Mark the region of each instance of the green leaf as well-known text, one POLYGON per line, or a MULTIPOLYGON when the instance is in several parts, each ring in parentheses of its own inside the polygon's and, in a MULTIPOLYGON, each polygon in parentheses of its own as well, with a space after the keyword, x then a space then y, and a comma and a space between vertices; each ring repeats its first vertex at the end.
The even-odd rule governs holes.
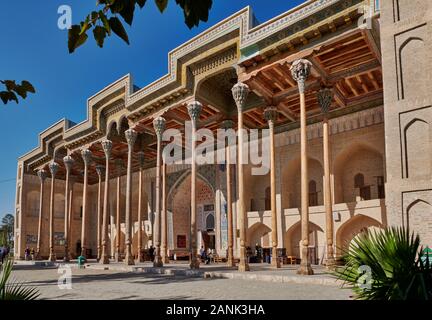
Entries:
POLYGON ((8 104, 7 103, 9 100, 9 92, 5 91, 0 91, 0 98, 3 102, 4 104, 8 104))
POLYGON ((123 8, 119 13, 125 21, 127 23, 130 25, 131 25, 133 20, 135 7, 135 1, 133 0, 123 0, 123 4, 124 2, 123 8))
POLYGON ((113 32, 122 39, 128 44, 129 44, 129 41, 128 36, 120 20, 116 17, 111 17, 109 20, 109 24, 113 32))
POLYGON ((143 8, 146 2, 146 0, 136 0, 136 2, 142 10, 142 8, 143 8))
POLYGON ((15 90, 17 86, 14 80, 6 80, 2 83, 4 83, 8 91, 10 91, 15 90))
POLYGON ((198 1, 182 0, 176 0, 176 3, 183 9, 186 26, 187 25, 191 30, 194 26, 198 26, 200 21, 207 22, 208 20, 209 12, 212 6, 212 0, 202 0, 198 1))
POLYGON ((80 23, 81 29, 79 35, 80 35, 86 32, 89 28, 90 19, 90 15, 88 15, 84 21, 80 23))
POLYGON ((99 16, 107 33, 109 34, 107 35, 111 35, 111 30, 108 19, 107 18, 103 11, 101 11, 103 10, 99 11, 99 16))
POLYGON ((29 82, 25 80, 24 79, 21 83, 21 86, 28 92, 35 93, 35 90, 32 84, 29 82))
POLYGON ((16 93, 24 99, 27 97, 27 92, 23 87, 19 86, 17 86, 15 90, 16 93))
POLYGON ((84 44, 88 37, 86 33, 84 33, 80 34, 81 28, 79 25, 73 25, 68 31, 68 45, 69 53, 73 53, 75 50, 77 48, 83 44, 84 44))
POLYGON ((0 92, 0 97, 4 104, 7 104, 8 101, 16 101, 14 102, 19 103, 18 99, 15 93, 10 91, 4 91, 0 92))
POLYGON ((168 2, 168 0, 155 0, 155 2, 157 6, 161 13, 163 13, 165 10, 167 6, 168 2))
POLYGON ((97 20, 99 16, 98 12, 94 11, 91 12, 91 17, 92 21, 97 20))
POLYGON ((109 8, 112 14, 114 14, 118 13, 123 10, 124 4, 124 0, 113 0, 113 1, 109 8))
POLYGON ((93 30, 94 37, 98 46, 102 48, 104 43, 104 40, 106 36, 106 31, 104 27, 100 26, 96 26, 93 30))

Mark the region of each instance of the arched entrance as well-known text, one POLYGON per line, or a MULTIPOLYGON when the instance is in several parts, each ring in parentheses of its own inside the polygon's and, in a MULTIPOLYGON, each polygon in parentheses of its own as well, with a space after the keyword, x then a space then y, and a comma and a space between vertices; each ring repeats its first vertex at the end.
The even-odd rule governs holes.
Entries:
MULTIPOLYGON (((171 189, 168 198, 168 207, 172 213, 172 228, 168 228, 168 230, 172 229, 172 234, 167 237, 172 237, 173 252, 188 252, 190 247, 190 230, 191 196, 191 177, 190 172, 187 172, 181 176, 171 189)), ((213 188, 202 176, 198 174, 196 184, 197 195, 196 199, 197 207, 197 226, 198 234, 197 245, 199 249, 202 246, 207 249, 215 249, 216 239, 216 232, 215 197, 213 188)))
MULTIPOLYGON (((311 264, 318 264, 323 259, 325 246, 325 237, 323 229, 319 226, 309 221, 309 255, 308 259, 311 264)), ((300 221, 289 228, 285 235, 285 240, 287 251, 287 256, 293 256, 301 260, 300 240, 301 242, 301 225, 300 221)))
POLYGON ((366 230, 374 227, 378 228, 382 228, 382 224, 378 221, 370 217, 360 214, 351 218, 339 227, 336 233, 336 255, 340 257, 344 253, 355 236, 362 232, 366 230))

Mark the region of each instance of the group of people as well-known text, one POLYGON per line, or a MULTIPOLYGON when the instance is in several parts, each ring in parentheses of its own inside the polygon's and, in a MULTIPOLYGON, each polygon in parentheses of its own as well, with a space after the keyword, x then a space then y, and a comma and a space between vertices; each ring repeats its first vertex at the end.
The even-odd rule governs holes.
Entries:
POLYGON ((24 252, 25 256, 25 260, 27 261, 30 260, 35 260, 35 249, 33 248, 26 247, 25 251, 24 252))
POLYGON ((202 262, 204 262, 206 264, 210 264, 211 260, 211 256, 212 257, 214 253, 213 249, 208 248, 207 250, 206 250, 203 245, 200 250, 200 255, 202 262))
POLYGON ((0 257, 1 263, 2 265, 4 261, 7 256, 8 256, 10 252, 10 248, 11 247, 2 245, 0 248, 0 257))

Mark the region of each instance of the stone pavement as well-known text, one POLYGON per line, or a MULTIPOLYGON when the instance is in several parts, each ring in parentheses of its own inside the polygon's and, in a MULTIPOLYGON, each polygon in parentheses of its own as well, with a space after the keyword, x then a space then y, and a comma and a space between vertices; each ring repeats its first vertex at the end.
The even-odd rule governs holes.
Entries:
MULTIPOLYGON (((209 278, 236 279, 245 280, 273 282, 323 285, 341 287, 343 282, 328 273, 324 267, 320 266, 313 266, 315 275, 309 276, 296 275, 296 271, 299 265, 284 265, 279 269, 274 269, 268 264, 250 264, 251 271, 244 273, 238 272, 236 268, 230 268, 221 263, 208 265, 202 264, 198 270, 191 270, 187 262, 177 262, 173 261, 161 268, 154 268, 151 262, 135 264, 137 265, 128 266, 123 263, 112 262, 108 265, 102 265, 93 260, 89 260, 83 267, 93 270, 109 270, 116 271, 167 275, 209 278)), ((72 261, 69 265, 74 268, 78 268, 77 261, 72 261)), ((36 265, 50 265, 50 263, 36 261, 36 265)), ((33 262, 17 261, 18 264, 33 264, 33 262)))
POLYGON ((171 264, 164 268, 152 269, 151 264, 146 263, 128 267, 120 263, 112 263, 106 267, 93 262, 88 263, 85 268, 78 268, 75 263, 71 263, 71 289, 61 289, 58 284, 63 274, 59 268, 60 264, 35 265, 29 262, 23 262, 19 261, 14 268, 13 275, 18 281, 24 281, 26 285, 35 286, 41 293, 41 299, 88 299, 92 300, 107 299, 175 299, 236 300, 236 299, 253 300, 279 299, 284 300, 345 300, 350 299, 352 294, 351 290, 342 289, 336 285, 326 285, 318 284, 323 278, 330 279, 328 276, 320 274, 308 278, 317 280, 317 285, 302 277, 303 283, 296 282, 295 267, 286 267, 281 270, 269 271, 267 265, 253 265, 252 269, 247 278, 241 278, 236 270, 230 270, 220 265, 203 266, 201 270, 190 273, 186 264, 171 264), (208 274, 214 277, 204 277, 208 274), (262 281, 249 281, 253 279, 262 281), (219 278, 215 276, 222 274, 219 278))

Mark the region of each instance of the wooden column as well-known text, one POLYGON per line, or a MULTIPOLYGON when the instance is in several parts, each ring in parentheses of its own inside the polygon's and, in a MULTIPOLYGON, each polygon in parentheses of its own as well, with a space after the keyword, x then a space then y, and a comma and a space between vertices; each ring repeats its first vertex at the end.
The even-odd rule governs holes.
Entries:
POLYGON ((310 74, 311 63, 307 60, 301 59, 294 62, 291 67, 292 78, 298 83, 300 98, 300 125, 301 169, 301 235, 302 239, 301 244, 301 252, 302 254, 300 267, 296 273, 303 275, 312 275, 313 271, 310 263, 308 259, 309 253, 309 197, 308 174, 307 134, 306 108, 305 101, 305 84, 307 79, 310 74))
POLYGON ((333 100, 333 91, 329 88, 324 88, 319 91, 317 96, 320 107, 323 114, 323 149, 324 171, 324 200, 326 216, 326 255, 325 264, 328 269, 332 269, 335 265, 333 245, 334 234, 333 227, 333 221, 332 198, 331 190, 330 167, 329 132, 328 114, 333 100))
POLYGON ((165 128, 165 118, 159 117, 153 120, 154 129, 156 133, 157 137, 157 150, 156 173, 156 199, 155 218, 153 234, 155 249, 154 267, 162 267, 163 263, 161 255, 161 187, 161 169, 162 147, 162 135, 165 128))
POLYGON ((83 192, 82 219, 81 242, 81 256, 87 258, 86 250, 88 246, 87 243, 87 231, 88 219, 87 215, 88 211, 88 173, 89 169, 88 168, 91 160, 92 154, 89 149, 84 149, 81 153, 83 159, 84 165, 84 173, 83 192))
POLYGON ((49 261, 53 261, 52 262, 56 261, 56 257, 54 243, 54 212, 55 206, 54 208, 55 194, 55 176, 57 172, 59 167, 57 163, 53 161, 49 165, 49 169, 51 173, 51 182, 50 203, 50 211, 49 226, 50 224, 49 233, 50 238, 49 245, 49 261))
POLYGON ((197 122, 202 109, 202 104, 197 101, 192 101, 187 106, 189 115, 191 119, 192 125, 191 140, 191 227, 191 250, 190 269, 198 269, 200 264, 200 258, 198 257, 197 238, 197 226, 196 221, 197 217, 196 188, 196 176, 197 172, 196 159, 196 138, 197 122))
POLYGON ((65 193, 65 213, 64 218, 65 222, 64 241, 65 241, 64 248, 65 249, 64 256, 64 262, 69 262, 70 260, 69 243, 70 243, 69 236, 70 238, 69 229, 70 231, 69 223, 70 219, 69 218, 70 196, 69 194, 70 192, 70 172, 73 165, 74 161, 72 157, 68 155, 68 156, 64 157, 63 160, 66 170, 65 193))
MULTIPOLYGON (((235 267, 234 253, 233 246, 234 242, 233 225, 232 199, 232 190, 231 171, 232 167, 231 162, 231 146, 228 144, 225 149, 226 153, 225 155, 226 159, 226 190, 227 200, 226 198, 227 206, 227 228, 228 238, 227 267, 235 267)), ((223 129, 228 130, 234 128, 234 122, 231 120, 225 120, 222 124, 223 129)))
POLYGON ((105 155, 106 160, 105 171, 104 199, 103 210, 103 218, 102 243, 102 247, 101 258, 100 263, 105 264, 109 264, 108 245, 109 245, 108 232, 108 226, 110 217, 109 214, 109 202, 110 170, 110 161, 112 146, 112 142, 109 140, 102 141, 102 145, 105 155))
POLYGON ((137 262, 139 263, 144 262, 143 255, 142 257, 143 237, 143 230, 142 226, 143 216, 143 187, 144 171, 144 167, 145 155, 143 151, 139 151, 138 154, 139 163, 140 167, 139 172, 139 181, 138 204, 138 221, 137 254, 137 262))
POLYGON ((276 176, 275 153, 274 124, 277 119, 278 113, 276 107, 269 107, 265 109, 264 116, 267 121, 269 126, 270 136, 270 178, 271 200, 272 224, 272 257, 271 262, 272 266, 276 268, 280 268, 280 263, 278 257, 278 250, 277 252, 278 244, 277 221, 276 198, 276 176))
POLYGON ((238 82, 232 89, 233 97, 236 103, 238 111, 238 161, 237 165, 238 169, 238 208, 240 236, 240 258, 238 270, 243 272, 250 270, 246 251, 247 235, 246 231, 247 227, 247 223, 244 188, 244 172, 242 160, 243 158, 243 146, 244 142, 243 131, 243 110, 249 91, 249 87, 245 84, 238 82))
POLYGON ((114 257, 116 262, 121 262, 122 260, 120 247, 121 245, 121 216, 120 218, 121 210, 121 170, 123 166, 123 161, 117 158, 116 163, 117 170, 116 187, 116 248, 114 257))
POLYGON ((97 261, 100 261, 101 257, 102 243, 102 217, 103 213, 102 196, 102 182, 103 166, 98 165, 96 166, 96 170, 98 177, 98 188, 97 209, 97 261))
POLYGON ((132 165, 133 147, 135 143, 137 136, 137 132, 131 128, 127 130, 126 129, 125 134, 126 140, 128 144, 127 178, 126 183, 126 194, 125 215, 126 213, 125 222, 126 231, 125 234, 125 246, 126 244, 125 252, 125 263, 128 265, 133 265, 135 264, 132 252, 132 223, 133 225, 132 216, 132 165))
POLYGON ((72 258, 71 252, 72 244, 72 233, 73 227, 72 229, 73 219, 73 215, 74 211, 73 210, 74 190, 75 178, 71 176, 70 175, 69 182, 69 192, 68 199, 69 197, 68 217, 68 242, 69 254, 72 258))
POLYGON ((40 193, 39 208, 38 229, 37 245, 36 254, 36 260, 41 260, 41 252, 40 252, 42 241, 42 228, 44 212, 44 183, 47 177, 47 174, 45 170, 41 169, 42 170, 38 170, 37 174, 40 180, 40 193))
POLYGON ((167 167, 166 163, 162 160, 162 201, 162 214, 161 218, 162 230, 162 239, 161 243, 162 257, 163 263, 165 264, 169 263, 168 246, 168 230, 167 207, 167 198, 166 183, 167 175, 166 173, 167 167))

